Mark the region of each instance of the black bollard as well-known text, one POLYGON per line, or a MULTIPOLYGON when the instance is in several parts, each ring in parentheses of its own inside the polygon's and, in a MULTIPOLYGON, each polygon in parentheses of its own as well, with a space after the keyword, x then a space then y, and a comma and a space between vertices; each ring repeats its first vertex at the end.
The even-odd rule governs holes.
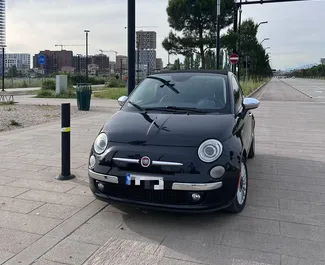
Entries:
POLYGON ((70 165, 71 167, 70 147, 71 149, 70 134, 70 103, 62 103, 61 106, 61 174, 56 177, 56 179, 61 180, 69 180, 75 178, 75 176, 71 174, 70 165))

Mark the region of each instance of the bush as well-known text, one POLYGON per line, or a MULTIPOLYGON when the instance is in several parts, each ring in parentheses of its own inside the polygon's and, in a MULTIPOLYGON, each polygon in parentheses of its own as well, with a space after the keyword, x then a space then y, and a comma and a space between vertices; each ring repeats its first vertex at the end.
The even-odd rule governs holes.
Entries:
POLYGON ((125 86, 125 82, 119 79, 114 78, 110 78, 108 82, 104 85, 107 87, 114 88, 120 87, 124 87, 125 86))
POLYGON ((42 98, 51 98, 55 96, 53 91, 51 90, 47 90, 42 88, 42 89, 37 91, 37 96, 35 97, 42 98))
POLYGON ((42 85, 42 89, 44 90, 48 90, 55 91, 56 89, 56 83, 55 81, 50 79, 51 80, 45 80, 42 85))
POLYGON ((74 90, 69 88, 67 92, 61 92, 60 94, 56 95, 55 91, 50 90, 46 90, 40 89, 42 90, 38 90, 37 93, 36 98, 76 98, 76 94, 74 90))

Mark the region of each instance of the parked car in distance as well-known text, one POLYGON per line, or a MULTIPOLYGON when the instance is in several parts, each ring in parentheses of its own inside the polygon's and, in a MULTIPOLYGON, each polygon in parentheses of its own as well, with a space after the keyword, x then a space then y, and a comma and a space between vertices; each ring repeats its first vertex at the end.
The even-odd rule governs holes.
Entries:
POLYGON ((129 96, 123 96, 118 99, 121 108, 105 122, 91 148, 88 171, 90 188, 96 198, 108 202, 129 204, 139 208, 148 208, 171 211, 199 212, 226 209, 235 213, 241 212, 245 206, 248 188, 248 173, 246 160, 255 156, 255 120, 252 110, 259 106, 259 101, 254 98, 245 98, 235 75, 228 71, 182 70, 180 71, 160 72, 147 77, 139 84, 129 96))

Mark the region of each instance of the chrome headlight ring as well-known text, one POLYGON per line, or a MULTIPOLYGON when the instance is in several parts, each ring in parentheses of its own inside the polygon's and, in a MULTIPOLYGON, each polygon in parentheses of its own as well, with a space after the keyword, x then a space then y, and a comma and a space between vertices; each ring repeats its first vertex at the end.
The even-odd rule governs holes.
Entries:
POLYGON ((198 155, 201 161, 208 163, 210 163, 218 159, 222 153, 223 149, 222 143, 219 141, 215 139, 208 139, 202 143, 198 149, 198 155))
POLYGON ((108 145, 108 139, 106 133, 102 132, 96 138, 94 142, 94 149, 95 153, 100 155, 101 154, 105 151, 108 145))

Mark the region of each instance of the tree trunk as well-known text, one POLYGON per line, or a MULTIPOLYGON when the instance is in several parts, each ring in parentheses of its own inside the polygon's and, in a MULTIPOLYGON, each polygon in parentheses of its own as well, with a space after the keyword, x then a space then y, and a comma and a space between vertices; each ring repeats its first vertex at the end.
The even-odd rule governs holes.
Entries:
MULTIPOLYGON (((206 69, 206 63, 205 56, 204 45, 202 44, 200 44, 199 48, 200 50, 201 61, 202 65, 202 69, 206 69)), ((199 36, 200 42, 202 42, 203 38, 203 26, 200 25, 199 32, 199 36)))

